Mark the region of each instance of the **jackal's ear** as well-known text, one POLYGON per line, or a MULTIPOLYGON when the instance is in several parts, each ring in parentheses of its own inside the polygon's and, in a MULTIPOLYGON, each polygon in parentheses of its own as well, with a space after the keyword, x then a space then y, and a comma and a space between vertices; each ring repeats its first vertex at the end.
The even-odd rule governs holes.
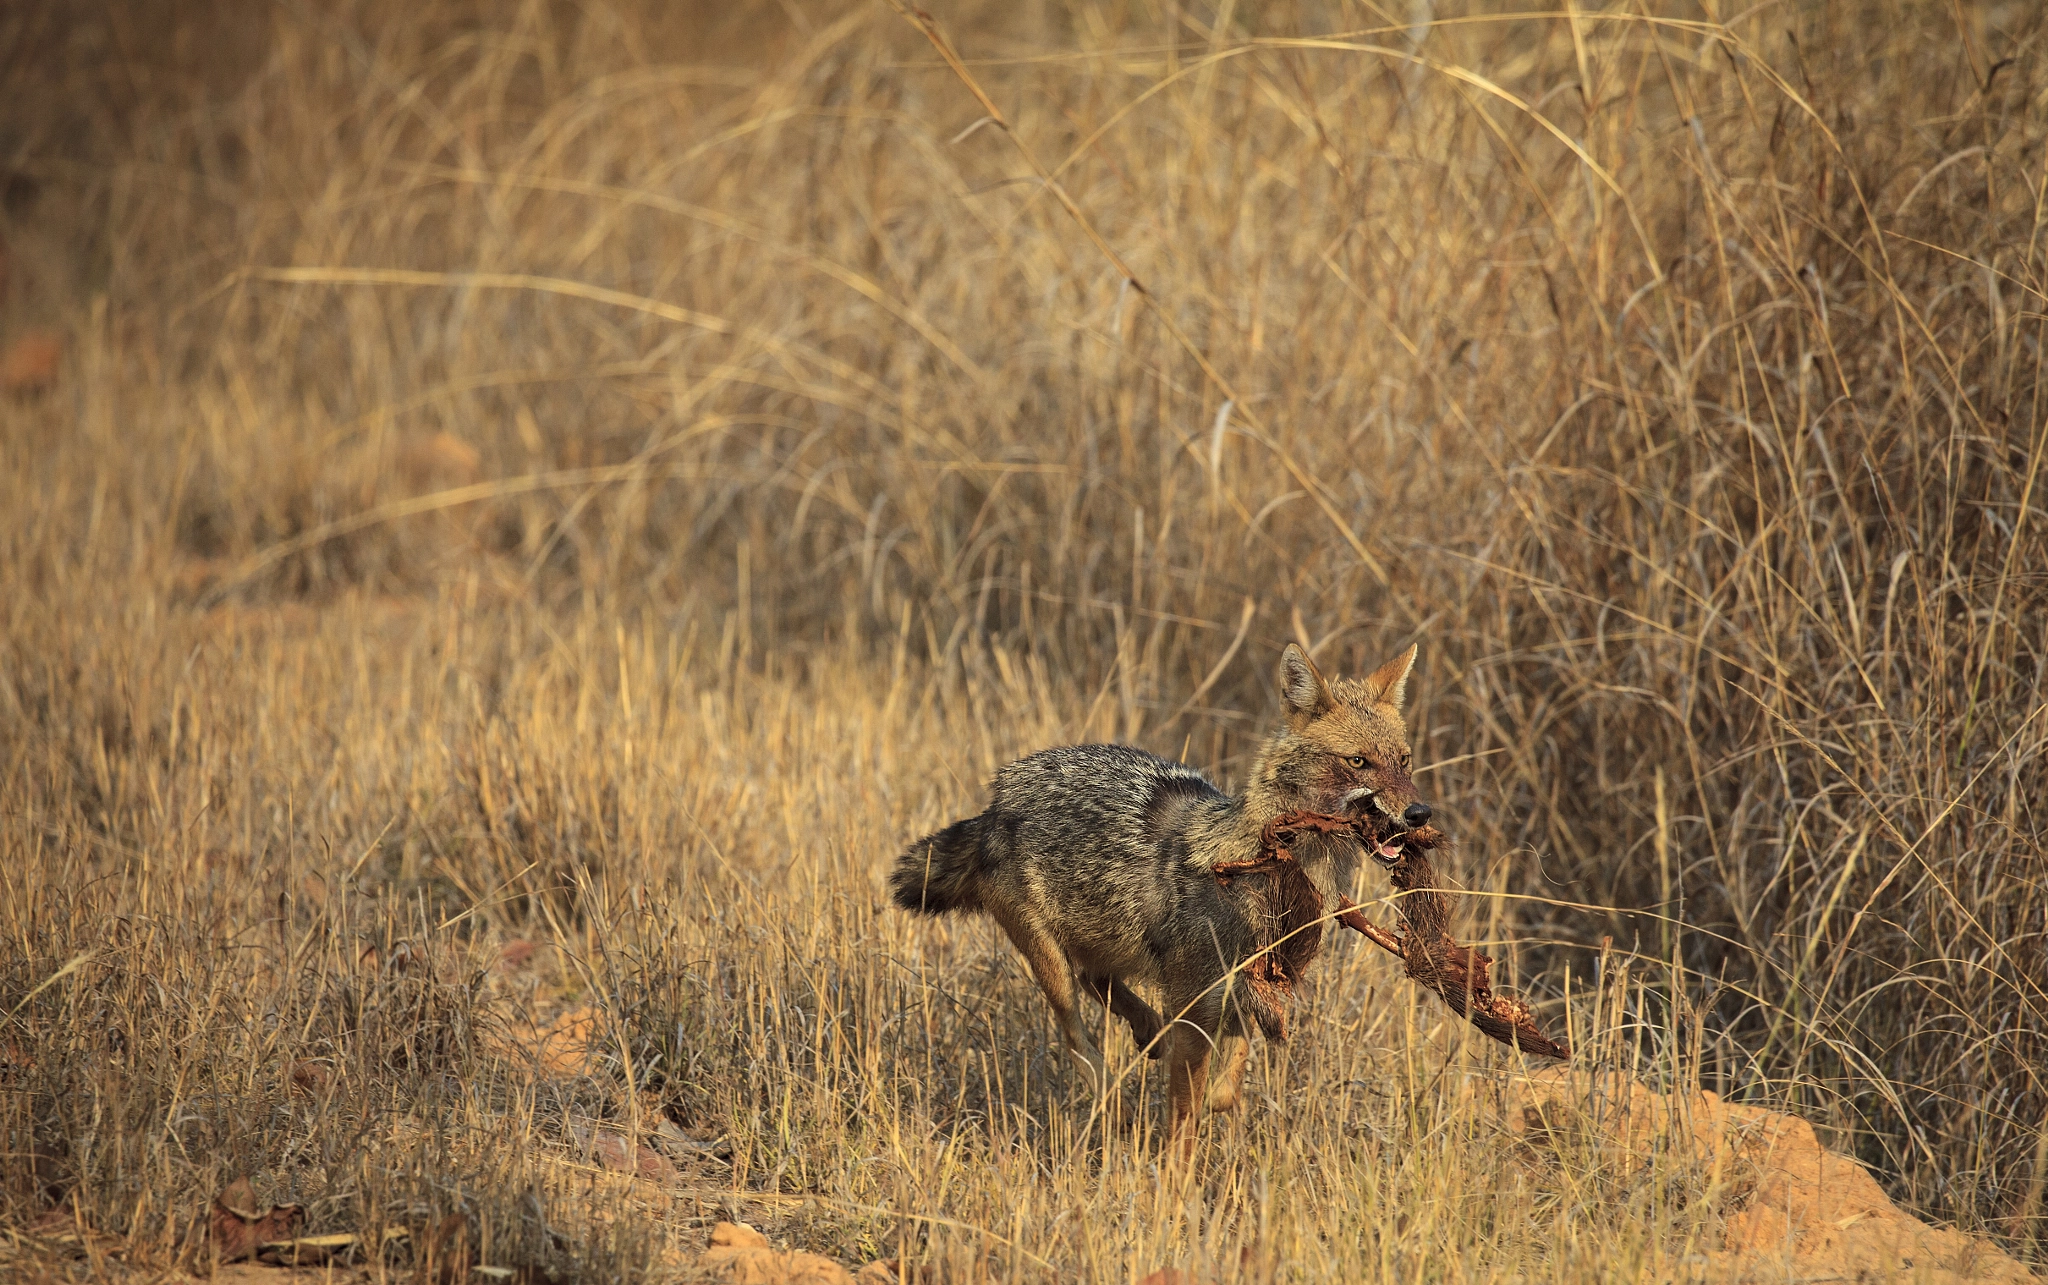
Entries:
POLYGON ((1389 704, 1398 710, 1402 706, 1405 694, 1405 685, 1417 657, 1418 645, 1412 645, 1408 649, 1376 670, 1364 682, 1373 693, 1375 702, 1389 704))
POLYGON ((1334 708, 1334 700, 1327 685, 1305 652, 1296 643, 1289 643, 1284 651, 1280 668, 1280 684, 1289 724, 1298 730, 1334 708))

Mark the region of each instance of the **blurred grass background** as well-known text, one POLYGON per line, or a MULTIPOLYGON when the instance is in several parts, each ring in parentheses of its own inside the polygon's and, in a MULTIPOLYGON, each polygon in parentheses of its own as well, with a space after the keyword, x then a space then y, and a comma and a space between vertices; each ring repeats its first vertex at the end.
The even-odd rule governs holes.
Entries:
MULTIPOLYGON (((1427 1263, 1564 1280, 1660 1262, 1701 1234, 1685 1201, 1566 1187, 1483 1217, 1444 1193, 1530 1182, 1425 1090, 1443 1064, 1494 1066, 1380 963, 1347 946, 1324 965, 1311 1027, 1263 1073, 1287 1114, 1238 1122, 1206 1203, 1163 1195, 1140 1147, 1096 1150, 1020 966, 986 926, 918 927, 880 910, 879 872, 904 838, 969 809, 1001 761, 1058 740, 1124 738, 1233 778, 1273 711, 1271 665, 1290 637, 1347 673, 1420 639, 1412 702, 1427 791, 1459 843, 1472 925, 1562 1021, 1660 1076, 1798 1110, 1923 1211, 2043 1252, 2048 893, 2042 862, 2048 566, 2042 485, 2046 26, 2032 6, 1873 0, 1796 9, 1674 4, 1502 14, 1478 6, 958 4, 935 13, 1009 130, 888 6, 344 2, 213 7, 12 5, 0 19, 1 336, 62 336, 55 386, 0 401, 0 829, 11 1146, 52 1146, 103 1226, 168 1239, 180 1199, 235 1170, 345 1217, 478 1200, 506 1243, 605 1275, 665 1261, 596 1175, 536 1168, 556 1117, 661 1109, 737 1141, 727 1187, 783 1195, 847 1258, 917 1241, 942 1269, 1107 1278, 1235 1244, 1251 1219, 1310 1276, 1427 1263), (540 1101, 466 1025, 502 1017, 491 951, 511 936, 550 942, 548 993, 600 1006, 614 1059, 581 1106, 540 1101), (299 1057, 356 1068, 311 1116, 279 1070, 299 1057), (401 977, 360 963, 401 940, 439 963, 401 977), (1137 280, 1124 279, 1027 159, 1034 156, 1137 280), (1655 1211, 1582 1233, 1606 1199, 1655 1211), (1435 1198, 1403 1229, 1386 1206, 1435 1198)), ((15 1215, 41 1198, 27 1166, 0 1185, 15 1215)))

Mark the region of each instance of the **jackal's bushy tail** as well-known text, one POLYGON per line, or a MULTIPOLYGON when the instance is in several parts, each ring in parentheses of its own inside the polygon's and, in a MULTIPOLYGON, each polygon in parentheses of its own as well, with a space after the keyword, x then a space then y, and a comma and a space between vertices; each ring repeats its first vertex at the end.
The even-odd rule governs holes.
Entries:
POLYGON ((918 841, 899 857, 890 881, 894 903, 905 910, 934 915, 950 911, 972 911, 982 908, 978 885, 986 859, 983 841, 984 818, 979 816, 958 821, 918 841))

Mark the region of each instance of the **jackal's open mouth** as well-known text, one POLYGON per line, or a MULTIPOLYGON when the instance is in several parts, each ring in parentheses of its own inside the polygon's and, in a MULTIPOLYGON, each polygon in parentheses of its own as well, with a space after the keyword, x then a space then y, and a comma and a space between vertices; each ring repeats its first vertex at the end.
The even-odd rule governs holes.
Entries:
POLYGON ((1408 854, 1438 847, 1446 840, 1444 834, 1432 825, 1410 826, 1403 817, 1390 814, 1369 791, 1356 791, 1344 799, 1346 816, 1358 823, 1355 833, 1368 854, 1389 869, 1401 862, 1408 854))
POLYGON ((1388 814, 1374 797, 1376 791, 1360 789, 1347 794, 1343 800, 1345 810, 1349 815, 1366 823, 1360 836, 1371 855, 1384 864, 1393 864, 1401 859, 1403 845, 1409 834, 1409 828, 1399 819, 1388 814))

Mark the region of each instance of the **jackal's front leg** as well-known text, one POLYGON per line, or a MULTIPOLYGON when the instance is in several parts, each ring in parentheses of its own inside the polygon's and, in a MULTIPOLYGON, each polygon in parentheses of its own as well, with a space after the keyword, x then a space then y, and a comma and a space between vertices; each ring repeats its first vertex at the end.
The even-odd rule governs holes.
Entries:
POLYGON ((1242 1035, 1225 1035, 1219 1042, 1217 1071, 1208 1086, 1204 1105, 1211 1111, 1226 1111, 1235 1109, 1241 1103, 1241 1087, 1248 1059, 1249 1039, 1242 1035))
POLYGON ((1165 1059, 1171 1108, 1170 1142, 1184 1159, 1193 1155, 1196 1140, 1197 1127, 1207 1079, 1211 1044, 1206 1033, 1183 1020, 1168 1031, 1165 1059))

